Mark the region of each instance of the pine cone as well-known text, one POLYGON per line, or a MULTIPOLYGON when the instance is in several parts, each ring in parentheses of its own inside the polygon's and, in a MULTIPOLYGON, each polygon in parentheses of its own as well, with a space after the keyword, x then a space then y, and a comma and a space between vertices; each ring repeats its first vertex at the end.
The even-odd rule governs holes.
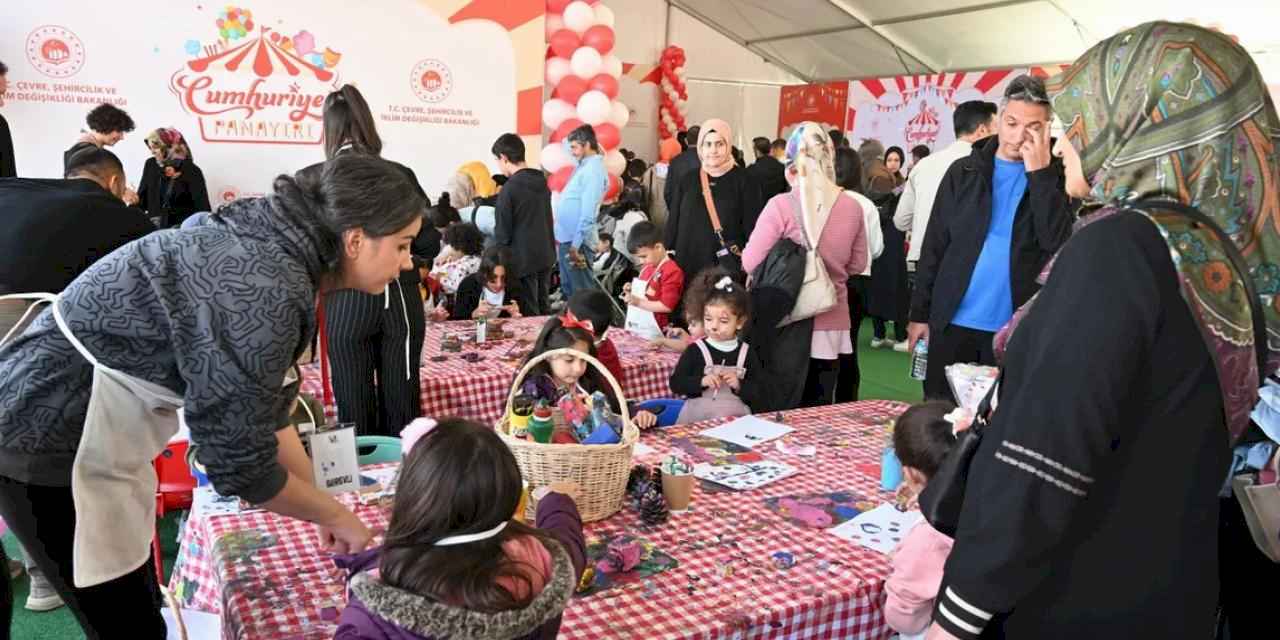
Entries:
POLYGON ((632 467, 628 480, 626 491, 627 495, 637 500, 643 493, 643 485, 651 481, 652 472, 648 466, 639 464, 632 467))
POLYGON ((669 516, 669 506, 659 487, 651 485, 639 498, 637 505, 642 522, 649 525, 654 525, 666 522, 669 516))

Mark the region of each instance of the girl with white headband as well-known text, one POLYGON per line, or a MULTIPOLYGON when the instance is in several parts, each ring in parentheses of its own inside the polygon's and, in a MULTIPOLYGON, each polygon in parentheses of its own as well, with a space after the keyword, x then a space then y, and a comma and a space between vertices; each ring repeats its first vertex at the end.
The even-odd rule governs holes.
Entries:
POLYGON ((514 457, 491 428, 461 419, 445 419, 437 425, 421 419, 410 427, 427 433, 404 434, 412 444, 403 463, 389 528, 383 546, 338 561, 351 572, 349 603, 342 613, 337 640, 400 638, 555 638, 563 611, 585 567, 585 546, 581 520, 575 503, 576 485, 560 482, 534 492, 539 497, 534 529, 514 519, 524 485, 514 457))

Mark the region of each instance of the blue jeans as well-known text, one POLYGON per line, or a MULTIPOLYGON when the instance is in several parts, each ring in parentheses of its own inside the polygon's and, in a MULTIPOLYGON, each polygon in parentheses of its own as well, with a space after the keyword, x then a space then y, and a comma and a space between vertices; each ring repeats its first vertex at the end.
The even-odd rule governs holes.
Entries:
POLYGON ((594 256, 590 250, 585 247, 581 247, 577 250, 586 261, 586 267, 574 267, 569 256, 571 243, 559 243, 557 249, 562 299, 567 303, 570 297, 578 290, 588 289, 593 286, 589 269, 594 256))

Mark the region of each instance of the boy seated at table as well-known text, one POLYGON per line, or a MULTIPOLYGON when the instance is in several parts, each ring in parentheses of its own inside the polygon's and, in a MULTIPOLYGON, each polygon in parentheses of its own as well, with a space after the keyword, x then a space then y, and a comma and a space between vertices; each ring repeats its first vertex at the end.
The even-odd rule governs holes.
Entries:
POLYGON ((523 491, 522 475, 514 457, 492 428, 462 419, 444 419, 415 441, 405 456, 384 545, 336 561, 349 572, 349 601, 339 620, 336 640, 386 640, 390 638, 554 638, 559 631, 562 613, 586 565, 585 540, 577 506, 578 486, 560 482, 534 490, 537 506, 534 528, 514 519, 523 491))
MULTIPOLYGON (((892 571, 886 582, 887 599, 884 612, 889 626, 900 633, 904 639, 922 638, 930 624, 946 561, 954 540, 934 529, 927 521, 922 520, 908 532, 891 557, 892 571)), ((937 471, 956 440, 954 433, 968 428, 972 418, 949 402, 933 401, 911 406, 895 423, 893 438, 894 450, 902 464, 906 490, 917 496, 937 471)))
POLYGON ((615 343, 605 335, 613 323, 612 304, 608 294, 598 289, 585 289, 575 292, 571 297, 568 304, 569 313, 584 324, 589 323, 595 339, 596 358, 607 367, 620 385, 625 385, 625 374, 615 343))
POLYGON ((466 278, 459 284, 450 320, 461 320, 505 317, 516 318, 522 317, 521 308, 527 306, 518 278, 513 277, 510 265, 514 262, 510 248, 494 246, 484 250, 479 268, 475 274, 466 278))
POLYGON ((671 259, 661 239, 662 235, 656 226, 648 222, 640 222, 633 227, 628 238, 628 250, 639 259, 643 267, 637 280, 645 282, 644 292, 633 291, 630 283, 624 286, 624 295, 629 305, 652 313, 659 329, 664 332, 668 326, 669 316, 676 308, 683 294, 685 275, 677 263, 671 259))

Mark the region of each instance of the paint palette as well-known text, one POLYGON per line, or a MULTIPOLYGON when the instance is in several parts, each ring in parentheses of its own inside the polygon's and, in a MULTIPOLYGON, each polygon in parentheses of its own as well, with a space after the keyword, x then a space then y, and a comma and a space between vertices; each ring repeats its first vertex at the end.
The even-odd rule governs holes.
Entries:
POLYGON ((768 460, 763 460, 749 464, 737 464, 715 465, 703 463, 694 466, 694 476, 739 491, 756 489, 798 473, 797 469, 787 464, 768 460))
POLYGON ((689 437, 675 437, 670 439, 670 444, 673 448, 686 454, 695 464, 704 463, 714 465, 745 464, 760 462, 764 460, 762 455, 742 446, 707 436, 694 435, 689 437))

